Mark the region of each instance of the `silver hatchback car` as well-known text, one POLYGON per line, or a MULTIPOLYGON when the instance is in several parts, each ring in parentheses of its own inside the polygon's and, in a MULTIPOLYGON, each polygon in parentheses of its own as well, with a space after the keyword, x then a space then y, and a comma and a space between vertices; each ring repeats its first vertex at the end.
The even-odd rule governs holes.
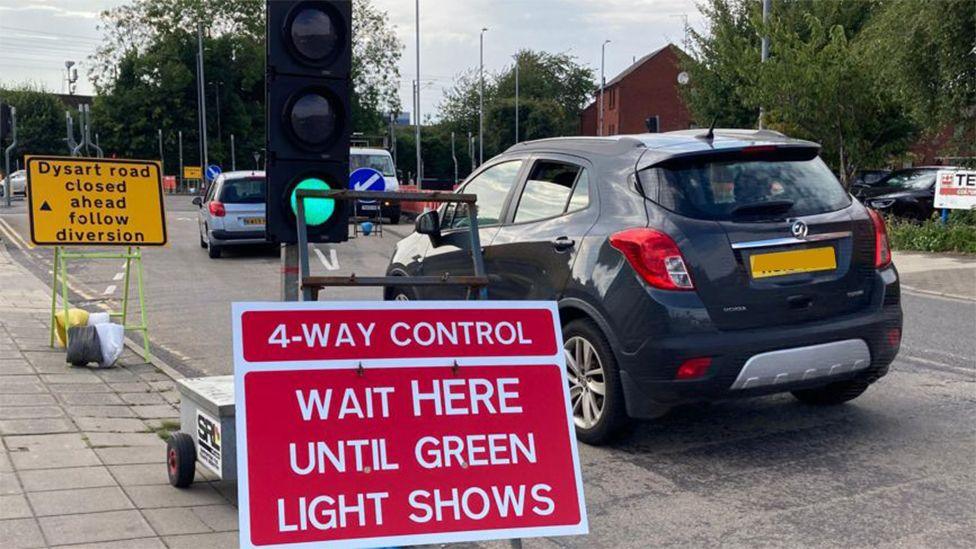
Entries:
POLYGON ((220 174, 211 185, 204 197, 195 197, 192 202, 199 207, 198 222, 201 247, 208 249, 209 256, 215 259, 220 257, 223 248, 228 246, 259 245, 266 244, 265 235, 265 190, 266 186, 265 171, 235 171, 220 174))

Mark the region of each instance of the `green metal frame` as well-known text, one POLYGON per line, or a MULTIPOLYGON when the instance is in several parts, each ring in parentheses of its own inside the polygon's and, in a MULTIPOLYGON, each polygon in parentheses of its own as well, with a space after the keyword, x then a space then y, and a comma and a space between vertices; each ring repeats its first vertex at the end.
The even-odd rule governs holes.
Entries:
MULTIPOLYGON (((123 286, 122 311, 118 312, 109 311, 110 317, 118 319, 127 331, 131 330, 141 332, 143 343, 143 357, 146 362, 150 362, 149 332, 145 304, 144 277, 141 249, 137 247, 129 247, 123 252, 97 252, 69 251, 63 246, 55 246, 50 327, 50 346, 54 347, 55 337, 57 303, 60 282, 61 303, 66 324, 68 320, 69 301, 68 296, 68 261, 78 259, 86 260, 95 259, 125 259, 123 286), (135 273, 139 302, 139 324, 128 324, 129 300, 133 266, 135 266, 135 273)), ((67 345, 67 325, 64 339, 67 345)))

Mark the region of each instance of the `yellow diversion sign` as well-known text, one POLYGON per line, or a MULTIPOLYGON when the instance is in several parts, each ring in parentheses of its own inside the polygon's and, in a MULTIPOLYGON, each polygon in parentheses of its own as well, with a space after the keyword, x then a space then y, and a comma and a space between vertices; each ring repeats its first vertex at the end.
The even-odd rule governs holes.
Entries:
POLYGON ((161 179, 161 170, 158 162, 114 159, 38 156, 28 156, 27 164, 29 209, 32 241, 38 245, 57 245, 140 246, 165 245, 167 240, 161 179))

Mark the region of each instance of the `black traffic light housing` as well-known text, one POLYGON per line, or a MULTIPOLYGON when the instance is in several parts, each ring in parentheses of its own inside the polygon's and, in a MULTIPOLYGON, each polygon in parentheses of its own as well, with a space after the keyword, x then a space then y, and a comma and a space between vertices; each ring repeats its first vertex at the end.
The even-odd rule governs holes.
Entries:
MULTIPOLYGON (((296 186, 304 180, 321 180, 333 189, 346 189, 348 185, 351 120, 350 84, 351 70, 351 0, 308 0, 294 1, 268 0, 267 5, 267 66, 266 83, 267 163, 266 227, 268 240, 286 243, 297 243, 297 219, 291 199, 296 186)), ((348 239, 348 221, 351 208, 347 201, 335 201, 331 216, 324 223, 307 225, 309 242, 340 242, 348 239)), ((306 209, 314 209, 322 200, 306 199, 306 209)))

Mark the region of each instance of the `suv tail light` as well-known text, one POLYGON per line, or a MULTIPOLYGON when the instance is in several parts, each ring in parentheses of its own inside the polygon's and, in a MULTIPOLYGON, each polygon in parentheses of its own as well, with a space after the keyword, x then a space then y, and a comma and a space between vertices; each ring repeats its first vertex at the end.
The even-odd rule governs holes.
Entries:
POLYGON ((208 207, 210 214, 216 217, 224 217, 226 214, 226 210, 222 202, 216 201, 211 201, 208 207))
POLYGON ((890 264, 892 259, 890 247, 884 219, 878 212, 873 209, 869 208, 867 210, 873 224, 875 241, 875 268, 882 268, 886 267, 890 264))
POLYGON ((686 291, 694 289, 694 285, 680 250, 674 240, 666 234, 649 228, 632 228, 611 235, 609 241, 611 245, 622 253, 634 269, 650 285, 658 289, 686 291))

